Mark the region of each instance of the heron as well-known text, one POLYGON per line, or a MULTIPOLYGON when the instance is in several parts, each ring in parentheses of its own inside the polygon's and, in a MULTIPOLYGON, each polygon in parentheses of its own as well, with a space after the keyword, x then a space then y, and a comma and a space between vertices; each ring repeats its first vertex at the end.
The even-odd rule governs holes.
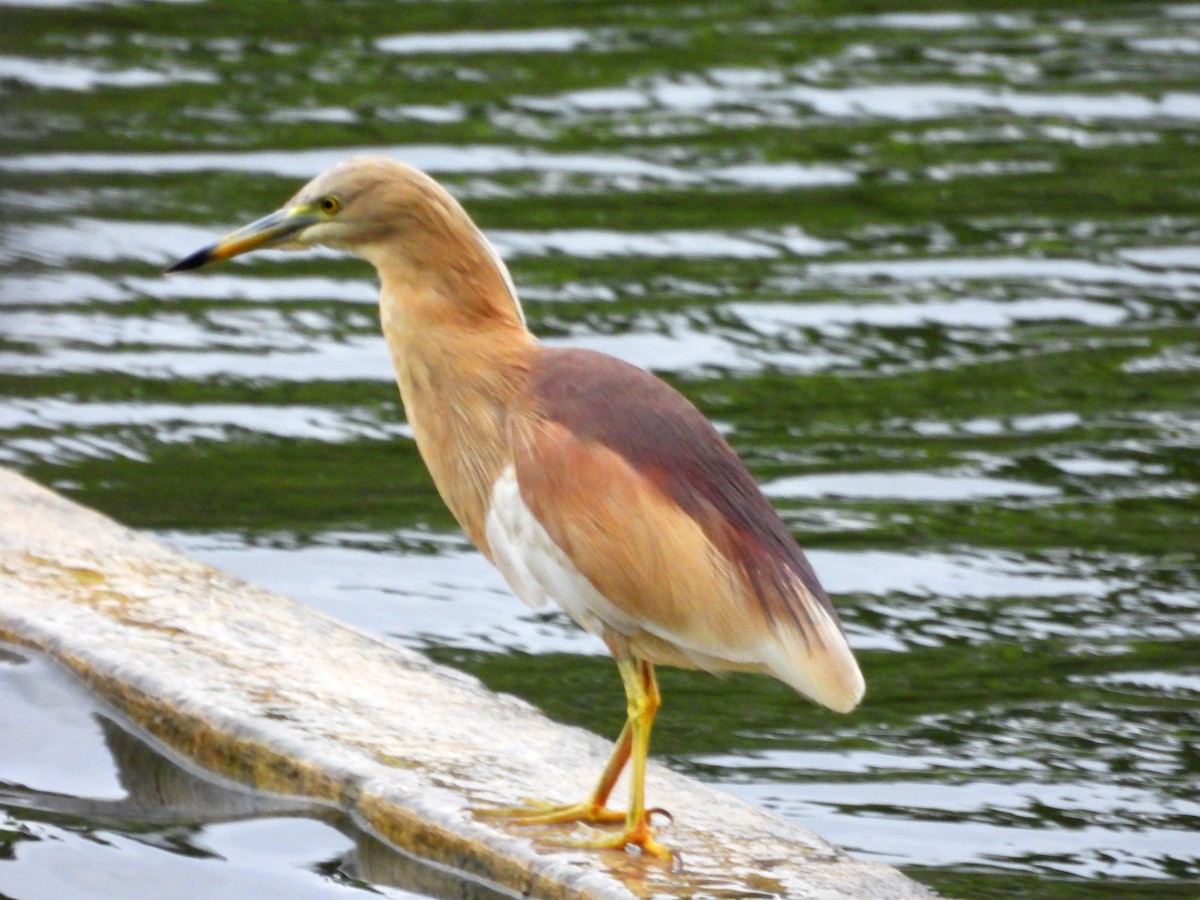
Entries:
POLYGON ((380 319, 407 420, 439 494, 469 538, 524 602, 536 608, 552 601, 587 632, 600 637, 615 660, 626 695, 626 721, 594 790, 580 802, 561 805, 538 802, 499 811, 524 824, 586 823, 596 830, 577 846, 632 849, 669 861, 673 852, 658 840, 645 799, 645 773, 652 725, 661 701, 654 666, 768 673, 824 707, 849 713, 861 700, 866 686, 837 613, 800 547, 731 447, 701 412, 679 392, 651 373, 599 352, 542 346, 530 331, 505 262, 459 203, 430 176, 398 160, 356 156, 318 175, 278 210, 177 261, 166 272, 189 270, 261 248, 335 247, 374 265, 380 281, 380 319), (628 805, 623 813, 608 807, 609 796, 627 764, 630 769, 628 805))

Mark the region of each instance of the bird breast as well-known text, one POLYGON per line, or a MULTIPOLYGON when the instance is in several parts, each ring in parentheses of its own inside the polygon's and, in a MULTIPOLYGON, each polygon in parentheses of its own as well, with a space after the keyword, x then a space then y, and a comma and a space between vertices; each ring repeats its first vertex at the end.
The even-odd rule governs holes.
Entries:
POLYGON ((553 540, 522 499, 514 466, 509 465, 495 483, 486 522, 486 533, 493 561, 516 595, 529 607, 538 608, 552 600, 587 632, 600 636, 610 629, 627 635, 637 630, 637 624, 607 600, 577 568, 553 540))

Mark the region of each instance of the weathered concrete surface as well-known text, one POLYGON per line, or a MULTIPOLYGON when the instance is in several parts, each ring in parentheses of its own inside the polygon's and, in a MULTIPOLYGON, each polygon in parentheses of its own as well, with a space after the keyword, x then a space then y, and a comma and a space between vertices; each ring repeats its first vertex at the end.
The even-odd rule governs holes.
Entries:
POLYGON ((267 790, 316 798, 341 806, 399 848, 522 895, 551 898, 707 897, 914 898, 933 895, 889 867, 856 861, 815 835, 709 787, 652 764, 648 776, 652 803, 672 810, 676 823, 663 836, 683 859, 679 871, 636 855, 561 849, 543 843, 563 827, 521 828, 472 812, 534 797, 566 802, 582 798, 603 765, 609 745, 596 736, 551 722, 525 702, 488 692, 476 680, 214 570, 0 468, 0 636, 46 650, 70 667, 111 703, 162 741, 211 770, 267 790))

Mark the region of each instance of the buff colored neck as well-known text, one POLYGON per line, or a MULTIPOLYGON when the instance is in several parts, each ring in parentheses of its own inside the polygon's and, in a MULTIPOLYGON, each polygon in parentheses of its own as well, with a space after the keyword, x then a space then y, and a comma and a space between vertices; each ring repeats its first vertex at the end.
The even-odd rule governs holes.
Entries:
POLYGON ((516 302, 486 247, 479 243, 477 252, 460 255, 451 266, 436 267, 396 253, 367 251, 363 255, 376 264, 382 282, 380 304, 382 328, 395 371, 402 400, 420 452, 444 501, 473 542, 490 557, 485 531, 485 522, 493 486, 511 459, 509 421, 538 344, 524 325, 516 302))

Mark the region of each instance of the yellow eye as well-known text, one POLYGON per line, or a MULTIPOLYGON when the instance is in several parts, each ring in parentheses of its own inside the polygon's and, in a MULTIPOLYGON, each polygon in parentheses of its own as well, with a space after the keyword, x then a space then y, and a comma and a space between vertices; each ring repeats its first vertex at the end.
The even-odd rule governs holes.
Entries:
POLYGON ((328 195, 318 200, 318 206, 321 211, 332 216, 341 210, 341 202, 334 196, 328 195))

